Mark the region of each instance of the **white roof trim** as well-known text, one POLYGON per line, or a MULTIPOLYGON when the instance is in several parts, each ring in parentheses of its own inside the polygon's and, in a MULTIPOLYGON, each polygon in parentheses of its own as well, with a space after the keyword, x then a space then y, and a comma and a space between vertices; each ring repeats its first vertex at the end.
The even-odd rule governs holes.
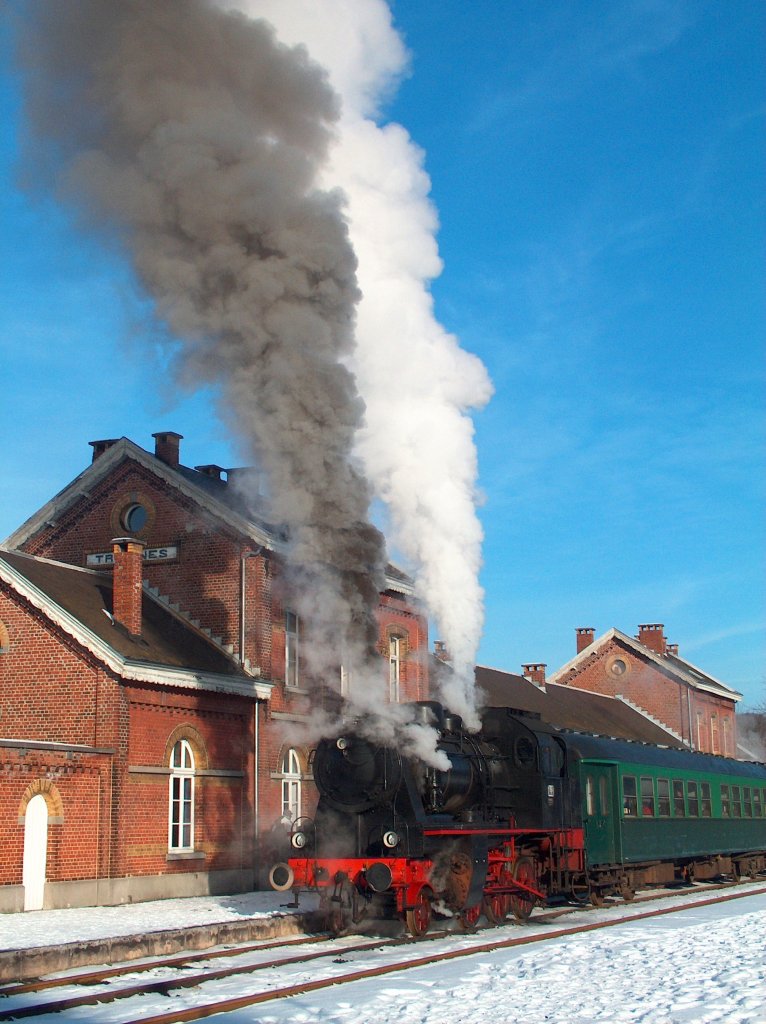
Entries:
MULTIPOLYGON (((213 497, 202 488, 197 487, 176 471, 126 437, 122 437, 111 446, 39 510, 9 536, 0 546, 16 550, 47 523, 53 521, 78 498, 88 493, 89 489, 99 482, 125 457, 131 458, 174 488, 204 507, 213 515, 240 533, 247 536, 256 543, 283 555, 287 554, 288 546, 269 531, 244 517, 213 497)), ((414 595, 414 588, 397 578, 386 575, 387 587, 410 596, 414 595)))
POLYGON ((81 622, 59 605, 6 562, 0 560, 0 578, 94 655, 112 671, 125 680, 218 692, 224 692, 264 700, 269 699, 272 685, 263 681, 244 682, 218 673, 198 672, 150 663, 139 662, 122 656, 81 622))
POLYGON ((205 507, 214 515, 238 531, 247 535, 257 543, 274 550, 283 550, 284 546, 271 533, 232 510, 211 496, 206 491, 191 484, 179 473, 123 436, 116 442, 3 542, 5 547, 18 548, 49 521, 55 521, 56 516, 111 472, 124 457, 129 457, 160 478, 169 485, 205 507))
MULTIPOLYGON (((613 627, 589 644, 585 649, 548 677, 547 683, 555 683, 573 669, 577 668, 589 657, 610 640, 616 639, 630 647, 634 652, 651 661, 671 674, 676 676, 693 689, 714 693, 736 702, 742 699, 742 694, 689 663, 685 662, 693 671, 701 674, 704 679, 700 679, 646 647, 634 638, 613 627), (710 681, 706 684, 705 679, 710 681), (721 690, 725 691, 722 695, 721 690)), ((685 661, 676 655, 673 657, 678 661, 685 661)))

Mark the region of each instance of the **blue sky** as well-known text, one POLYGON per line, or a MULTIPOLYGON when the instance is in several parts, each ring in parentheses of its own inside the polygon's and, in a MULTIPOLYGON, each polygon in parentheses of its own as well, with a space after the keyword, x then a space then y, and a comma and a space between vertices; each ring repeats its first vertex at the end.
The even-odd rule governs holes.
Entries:
MULTIPOLYGON (((523 662, 544 661, 552 672, 573 655, 575 626, 618 627, 631 635, 642 622, 662 622, 681 655, 744 693, 747 705, 766 701, 766 642, 764 636, 764 228, 764 5, 756 0, 607 2, 401 0, 391 5, 411 55, 411 70, 383 115, 403 124, 424 151, 440 221, 439 244, 445 270, 432 287, 438 316, 490 369, 496 396, 475 419, 483 504, 486 622, 480 662, 516 671, 523 662)), ((15 186, 16 132, 0 142, 3 216, 0 340, 3 371, 0 536, 4 537, 88 464, 88 440, 125 435, 151 449, 151 432, 169 428, 183 433, 186 464, 239 462, 213 411, 210 394, 180 395, 147 331, 126 270, 117 257, 78 235, 53 201, 31 200, 15 186)), ((3 124, 18 125, 18 89, 6 73, 0 82, 3 124)))

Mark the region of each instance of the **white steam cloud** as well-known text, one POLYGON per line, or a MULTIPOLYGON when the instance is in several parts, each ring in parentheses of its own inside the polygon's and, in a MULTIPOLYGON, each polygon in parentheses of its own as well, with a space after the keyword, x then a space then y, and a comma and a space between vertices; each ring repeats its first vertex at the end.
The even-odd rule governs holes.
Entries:
POLYGON ((179 371, 190 382, 215 382, 221 390, 221 411, 251 456, 266 473, 275 516, 289 527, 292 600, 305 625, 308 673, 325 680, 338 672, 339 650, 352 678, 357 709, 408 750, 434 758, 433 733, 408 724, 405 710, 392 705, 383 711, 375 613, 385 565, 383 538, 369 522, 370 500, 377 494, 389 509, 394 538, 413 568, 421 595, 451 653, 455 671, 442 696, 472 726, 478 726, 472 675, 482 624, 482 595, 479 584, 481 532, 475 512, 477 464, 469 409, 481 406, 492 392, 486 372, 435 320, 428 283, 441 269, 434 235, 437 225, 421 154, 401 126, 375 122, 376 107, 406 67, 406 53, 382 0, 137 0, 47 0, 22 9, 19 56, 26 82, 28 172, 77 208, 86 226, 114 237, 128 254, 139 282, 153 301, 157 319, 179 346, 179 371))
POLYGON ((485 405, 493 389, 480 359, 464 351, 436 320, 428 284, 442 270, 435 239, 438 218, 428 197, 430 182, 423 168, 423 155, 399 124, 378 125, 374 118, 379 105, 406 69, 407 54, 383 0, 218 0, 223 6, 236 6, 253 17, 266 17, 286 44, 302 43, 325 69, 342 100, 341 116, 322 176, 325 187, 340 186, 348 198, 349 233, 358 261, 357 278, 362 295, 357 310, 357 346, 349 358, 366 411, 356 447, 375 492, 389 507, 393 537, 413 569, 419 591, 451 655, 454 674, 443 687, 443 699, 473 727, 478 725, 474 692, 474 667, 483 624, 483 594, 479 584, 482 532, 476 513, 477 459, 469 410, 485 405))

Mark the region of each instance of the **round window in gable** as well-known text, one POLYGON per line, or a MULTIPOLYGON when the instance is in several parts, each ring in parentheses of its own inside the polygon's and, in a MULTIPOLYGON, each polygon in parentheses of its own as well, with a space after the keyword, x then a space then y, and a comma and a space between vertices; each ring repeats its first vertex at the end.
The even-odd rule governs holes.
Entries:
POLYGON ((148 511, 144 505, 136 502, 129 505, 125 508, 121 515, 121 522, 123 527, 127 530, 129 534, 136 534, 141 532, 146 525, 149 517, 148 511))
POLYGON ((618 657, 612 660, 609 665, 609 672, 614 676, 619 677, 625 675, 628 670, 628 663, 623 659, 618 657))

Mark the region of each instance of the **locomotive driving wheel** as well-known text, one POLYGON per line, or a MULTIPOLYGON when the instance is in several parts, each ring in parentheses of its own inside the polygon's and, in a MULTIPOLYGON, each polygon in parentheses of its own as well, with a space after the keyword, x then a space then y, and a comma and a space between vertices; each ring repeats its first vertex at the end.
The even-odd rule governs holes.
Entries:
POLYGON ((483 907, 481 902, 471 907, 467 907, 463 909, 459 916, 459 921, 462 928, 466 931, 474 931, 482 912, 483 907))
MULTIPOLYGON (((536 899, 534 895, 523 890, 518 890, 510 895, 510 908, 513 915, 520 923, 528 920, 535 905, 536 899)), ((516 881, 527 887, 536 888, 537 882, 534 861, 529 857, 524 856, 519 858, 514 867, 513 876, 516 881)))
POLYGON ((501 924, 506 920, 511 908, 511 899, 510 894, 506 893, 493 892, 484 897, 483 909, 489 923, 496 926, 501 924))
POLYGON ((424 886, 418 893, 413 907, 407 910, 405 919, 407 928, 411 935, 417 939, 422 938, 427 932, 431 922, 431 900, 429 891, 424 886))

